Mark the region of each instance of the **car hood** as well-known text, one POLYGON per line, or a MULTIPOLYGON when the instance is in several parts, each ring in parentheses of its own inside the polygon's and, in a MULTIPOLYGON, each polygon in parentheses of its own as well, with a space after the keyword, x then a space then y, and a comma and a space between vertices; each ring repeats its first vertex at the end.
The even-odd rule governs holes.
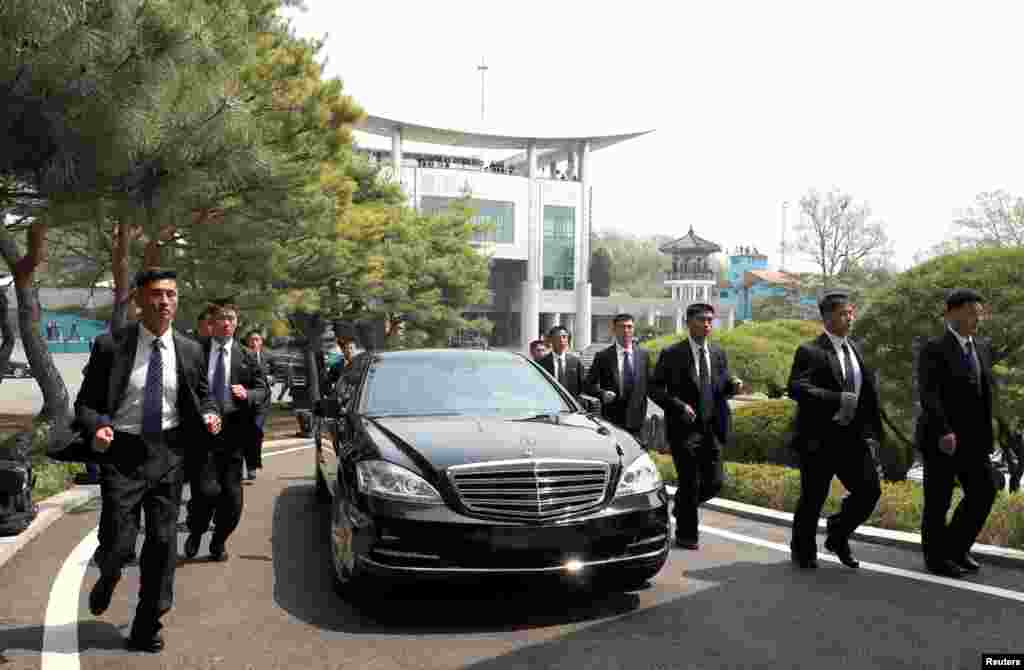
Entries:
POLYGON ((614 432, 609 432, 584 415, 574 414, 548 419, 516 419, 485 417, 425 417, 377 418, 370 420, 384 431, 403 451, 412 450, 414 460, 424 459, 437 471, 460 464, 528 458, 545 458, 604 461, 614 465, 620 463, 620 452, 614 432))

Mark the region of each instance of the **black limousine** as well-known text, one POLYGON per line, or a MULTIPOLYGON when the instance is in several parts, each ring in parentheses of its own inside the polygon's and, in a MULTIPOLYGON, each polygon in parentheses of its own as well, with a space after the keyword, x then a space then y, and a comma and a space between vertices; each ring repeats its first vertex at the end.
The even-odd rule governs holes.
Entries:
POLYGON ((663 567, 670 549, 668 497, 654 462, 629 434, 593 414, 597 404, 586 397, 585 409, 541 367, 520 354, 498 351, 445 349, 364 353, 334 392, 317 405, 316 489, 319 500, 329 505, 331 561, 337 588, 346 596, 358 597, 369 583, 395 582, 404 578, 477 579, 488 576, 557 576, 613 589, 639 588, 663 567))

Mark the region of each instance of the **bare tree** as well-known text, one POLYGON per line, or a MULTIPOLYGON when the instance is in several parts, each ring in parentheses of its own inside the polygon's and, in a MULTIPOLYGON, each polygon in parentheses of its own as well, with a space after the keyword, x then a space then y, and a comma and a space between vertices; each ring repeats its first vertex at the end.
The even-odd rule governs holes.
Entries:
POLYGON ((889 239, 881 222, 869 222, 870 209, 866 203, 856 203, 850 195, 833 190, 823 196, 811 189, 800 201, 801 220, 796 229, 798 235, 794 245, 796 250, 807 256, 819 267, 823 284, 828 287, 837 278, 880 257, 891 253, 889 239))
POLYGON ((976 198, 976 206, 967 209, 961 216, 954 219, 954 226, 962 233, 957 240, 969 246, 1015 247, 1024 246, 1024 198, 1013 196, 1002 190, 980 193, 976 198))

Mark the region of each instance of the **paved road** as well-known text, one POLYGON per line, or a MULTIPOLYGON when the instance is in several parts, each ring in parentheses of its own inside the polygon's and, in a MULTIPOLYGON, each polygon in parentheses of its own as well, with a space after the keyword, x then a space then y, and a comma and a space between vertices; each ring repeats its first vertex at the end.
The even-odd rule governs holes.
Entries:
POLYGON ((246 507, 242 525, 229 544, 230 562, 220 564, 199 560, 182 560, 178 572, 176 609, 165 619, 168 649, 158 657, 127 653, 120 648, 134 609, 138 572, 131 568, 118 588, 111 608, 101 619, 89 615, 86 596, 98 574, 90 566, 77 594, 53 583, 66 558, 97 524, 95 508, 67 515, 0 569, 0 668, 74 667, 96 670, 118 668, 476 668, 480 670, 614 668, 979 668, 982 651, 1024 652, 1022 571, 986 566, 980 576, 957 583, 922 573, 919 554, 899 548, 855 544, 854 551, 869 566, 856 572, 829 561, 812 573, 796 571, 784 551, 787 529, 707 512, 700 552, 674 550, 668 564, 649 587, 635 592, 602 594, 521 584, 449 589, 418 589, 392 594, 364 611, 355 610, 332 593, 327 555, 325 510, 314 501, 310 449, 268 456, 262 478, 245 489, 246 507), (71 653, 40 658, 44 639, 59 641, 68 629, 44 631, 47 609, 70 597, 77 612, 78 658, 71 653), (968 589, 994 587, 989 595, 968 589))

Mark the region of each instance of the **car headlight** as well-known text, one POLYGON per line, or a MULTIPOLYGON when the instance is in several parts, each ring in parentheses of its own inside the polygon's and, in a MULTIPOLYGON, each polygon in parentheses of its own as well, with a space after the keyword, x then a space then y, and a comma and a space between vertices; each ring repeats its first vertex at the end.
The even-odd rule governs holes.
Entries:
POLYGON ((635 494, 645 493, 657 489, 662 483, 661 477, 656 465, 649 455, 645 453, 633 461, 623 472, 619 480, 616 492, 616 497, 635 494))
POLYGON ((438 491, 421 477, 406 468, 381 460, 370 460, 358 463, 356 467, 358 486, 360 492, 393 500, 426 504, 444 504, 438 491))

